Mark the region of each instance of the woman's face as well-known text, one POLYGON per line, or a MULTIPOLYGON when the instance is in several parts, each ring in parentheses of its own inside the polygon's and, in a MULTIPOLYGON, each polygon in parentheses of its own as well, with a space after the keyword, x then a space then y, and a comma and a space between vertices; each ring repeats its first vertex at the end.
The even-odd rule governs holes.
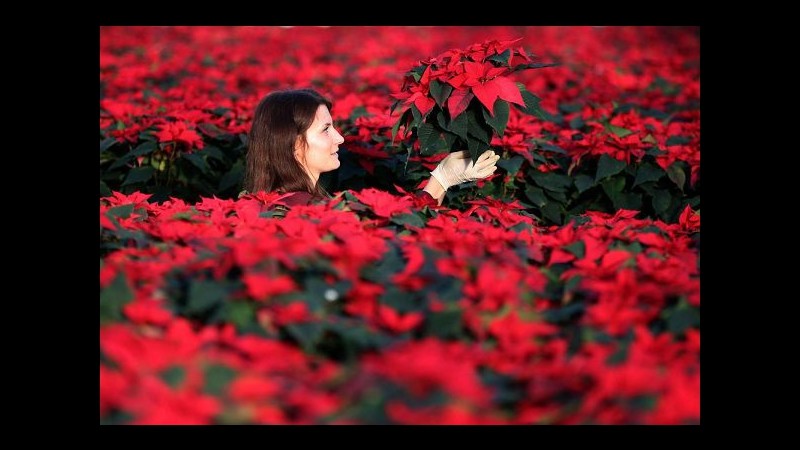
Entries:
POLYGON ((319 105, 313 122, 305 134, 307 148, 302 149, 302 141, 298 139, 295 156, 301 165, 316 183, 321 173, 327 172, 339 168, 338 147, 345 140, 333 126, 332 118, 328 109, 325 105, 319 105))

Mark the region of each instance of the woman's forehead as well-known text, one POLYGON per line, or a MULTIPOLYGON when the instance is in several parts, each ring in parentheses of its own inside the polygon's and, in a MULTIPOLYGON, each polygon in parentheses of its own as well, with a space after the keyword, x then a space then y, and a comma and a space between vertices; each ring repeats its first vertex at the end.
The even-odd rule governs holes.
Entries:
POLYGON ((317 110, 315 115, 314 122, 317 123, 330 123, 332 119, 329 111, 326 105, 320 105, 317 110))

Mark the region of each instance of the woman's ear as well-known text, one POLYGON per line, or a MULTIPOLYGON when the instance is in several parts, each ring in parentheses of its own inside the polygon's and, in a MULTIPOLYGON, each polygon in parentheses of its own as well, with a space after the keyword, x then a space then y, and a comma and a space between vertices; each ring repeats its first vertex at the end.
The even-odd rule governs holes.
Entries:
POLYGON ((304 152, 302 139, 298 136, 295 141, 294 150, 293 154, 298 163, 303 164, 304 158, 304 152))

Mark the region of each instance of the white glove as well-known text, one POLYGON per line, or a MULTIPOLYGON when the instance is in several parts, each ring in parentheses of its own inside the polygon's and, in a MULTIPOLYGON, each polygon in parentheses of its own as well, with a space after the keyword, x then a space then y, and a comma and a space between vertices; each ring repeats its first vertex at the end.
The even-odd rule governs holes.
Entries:
POLYGON ((497 169, 496 164, 500 157, 491 150, 487 150, 479 157, 474 165, 468 152, 464 151, 459 151, 451 153, 441 161, 431 174, 442 186, 445 190, 455 185, 488 177, 497 169))

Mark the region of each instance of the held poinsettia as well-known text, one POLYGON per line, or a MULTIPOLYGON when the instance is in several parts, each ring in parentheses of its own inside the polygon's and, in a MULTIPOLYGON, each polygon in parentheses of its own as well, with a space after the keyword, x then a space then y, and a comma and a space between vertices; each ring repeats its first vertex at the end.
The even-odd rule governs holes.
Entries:
POLYGON ((539 98, 527 91, 523 84, 513 82, 509 75, 521 70, 548 67, 557 64, 539 62, 521 47, 511 47, 521 39, 506 41, 491 40, 470 46, 465 50, 453 49, 423 61, 406 74, 405 80, 400 92, 392 95, 397 99, 392 109, 399 107, 404 108, 393 128, 393 140, 401 126, 404 127, 404 138, 410 135, 412 147, 416 141, 422 154, 432 154, 440 151, 468 149, 473 161, 488 148, 494 134, 503 135, 507 124, 511 103, 525 113, 545 117, 539 106, 539 98))

